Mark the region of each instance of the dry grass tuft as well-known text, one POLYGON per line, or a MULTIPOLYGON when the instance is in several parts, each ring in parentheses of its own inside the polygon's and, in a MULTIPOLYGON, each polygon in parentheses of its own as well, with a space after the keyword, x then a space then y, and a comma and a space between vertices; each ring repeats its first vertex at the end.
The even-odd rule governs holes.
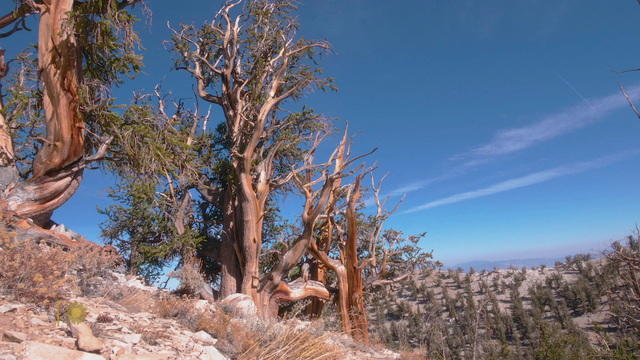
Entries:
POLYGON ((100 313, 96 319, 97 324, 98 323, 111 323, 115 320, 114 319, 113 317, 106 313, 100 313))
POLYGON ((113 300, 118 304, 124 307, 128 311, 133 313, 144 312, 156 312, 157 308, 157 302, 152 293, 144 290, 123 286, 117 286, 112 288, 109 294, 109 298, 113 300))
POLYGON ((219 311, 212 313, 207 312, 198 317, 197 321, 192 327, 193 331, 205 331, 218 339, 227 337, 227 333, 231 321, 231 317, 227 314, 219 311))
POLYGON ((345 358, 343 352, 337 347, 327 343, 327 337, 318 335, 308 331, 297 329, 291 326, 273 324, 266 327, 265 331, 255 334, 258 335, 254 344, 244 351, 237 359, 240 360, 337 360, 345 358))
POLYGON ((87 245, 72 251, 75 255, 73 264, 73 268, 76 272, 77 280, 81 293, 85 296, 103 296, 105 291, 103 287, 105 282, 103 279, 109 276, 109 272, 116 269, 120 264, 122 260, 116 253, 109 252, 97 246, 87 245))
POLYGON ((155 301, 154 312, 159 316, 163 318, 173 318, 183 323, 187 324, 191 322, 196 315, 190 302, 184 299, 169 295, 163 297, 160 299, 155 301))
POLYGON ((5 292, 22 300, 40 305, 49 306, 55 302, 77 294, 90 295, 95 279, 105 275, 117 266, 119 260, 119 256, 102 251, 101 247, 90 245, 67 250, 28 240, 18 241, 13 238, 10 233, 0 232, 0 290, 5 292))
POLYGON ((427 360, 427 358, 425 354, 417 352, 413 351, 415 352, 400 352, 400 359, 407 360, 427 360))
POLYGON ((57 301, 66 298, 74 285, 74 279, 67 275, 71 273, 73 264, 76 259, 76 255, 70 252, 66 252, 60 249, 37 244, 31 241, 17 242, 7 239, 0 239, 0 287, 10 294, 24 301, 49 306, 57 301))

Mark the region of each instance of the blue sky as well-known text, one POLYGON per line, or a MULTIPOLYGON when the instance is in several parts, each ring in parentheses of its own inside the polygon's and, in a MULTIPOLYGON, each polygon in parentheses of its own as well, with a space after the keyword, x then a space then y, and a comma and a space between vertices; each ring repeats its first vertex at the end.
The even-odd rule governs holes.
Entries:
MULTIPOLYGON (((334 52, 321 60, 327 74, 337 79, 338 93, 311 93, 304 102, 328 116, 348 121, 354 133, 356 152, 380 147, 374 156, 381 175, 389 172, 384 191, 397 199, 406 192, 406 200, 388 224, 408 233, 429 232, 423 245, 445 262, 452 263, 469 260, 551 256, 593 249, 631 233, 640 218, 640 191, 636 180, 640 174, 640 125, 617 88, 622 82, 634 98, 640 98, 640 73, 617 74, 613 71, 640 67, 640 50, 635 45, 640 37, 640 7, 635 0, 482 0, 416 0, 397 2, 374 0, 309 0, 300 2, 301 35, 329 40, 334 52)), ((146 73, 117 91, 123 102, 133 89, 151 88, 158 82, 178 96, 191 98, 191 83, 184 74, 170 71, 171 57, 161 42, 170 35, 165 23, 201 23, 217 11, 218 1, 186 0, 179 7, 162 1, 147 0, 153 12, 152 23, 140 27, 146 50, 146 73)), ((101 172, 90 172, 77 195, 55 214, 55 219, 92 238, 97 237, 100 218, 94 208, 106 205, 106 189, 113 180, 101 172)), ((16 38, 1 43, 12 53, 16 51, 16 38)), ((19 37, 35 37, 27 32, 19 37)))

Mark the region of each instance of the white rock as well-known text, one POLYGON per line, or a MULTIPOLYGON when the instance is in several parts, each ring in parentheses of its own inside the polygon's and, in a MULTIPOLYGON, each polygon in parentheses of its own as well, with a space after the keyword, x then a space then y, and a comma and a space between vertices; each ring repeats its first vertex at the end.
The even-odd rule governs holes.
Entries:
POLYGON ((119 339, 126 343, 133 344, 138 344, 141 340, 142 335, 133 333, 134 334, 122 334, 118 336, 119 339))
POLYGON ((104 342, 100 339, 94 336, 92 330, 85 322, 81 322, 76 324, 70 323, 69 325, 73 335, 76 338, 77 342, 78 349, 89 352, 98 352, 104 347, 104 342))
POLYGON ((0 307, 0 313, 12 312, 15 311, 20 308, 24 306, 20 305, 14 304, 6 304, 1 306, 0 307))
POLYGON ((51 359, 60 360, 105 360, 105 358, 99 355, 77 351, 57 346, 31 341, 26 341, 22 355, 24 359, 35 360, 53 360, 51 359))
POLYGON ((5 340, 11 342, 18 343, 22 343, 22 342, 27 340, 27 335, 23 333, 15 331, 4 331, 3 338, 5 340))
POLYGON ((197 340, 207 345, 214 345, 217 343, 217 339, 213 338, 210 334, 204 331, 197 331, 192 337, 197 340))
POLYGON ((235 316, 248 318, 257 316, 257 308, 251 296, 244 294, 237 293, 228 296, 222 300, 221 299, 220 306, 223 308, 227 308, 235 316))
POLYGON ((193 303, 194 310, 195 309, 201 311, 205 311, 211 307, 212 305, 209 301, 205 300, 198 300, 193 303))
POLYGON ((204 347, 204 351, 200 358, 200 360, 228 360, 228 358, 219 352, 215 347, 211 346, 204 347))
POLYGON ((116 360, 167 360, 171 358, 171 356, 170 355, 160 354, 126 354, 119 356, 115 357, 116 360))
POLYGON ((133 345, 118 340, 114 340, 110 343, 111 347, 110 351, 112 355, 112 357, 115 357, 132 352, 133 345))
POLYGON ((32 325, 47 325, 48 323, 44 321, 43 320, 36 317, 31 317, 29 321, 32 325))

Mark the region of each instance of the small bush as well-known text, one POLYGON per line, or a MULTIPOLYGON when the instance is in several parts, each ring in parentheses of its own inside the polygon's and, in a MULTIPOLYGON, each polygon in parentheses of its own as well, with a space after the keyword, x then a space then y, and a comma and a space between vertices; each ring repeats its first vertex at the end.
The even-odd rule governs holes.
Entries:
POLYGON ((186 324, 190 324, 194 315, 192 306, 189 301, 173 296, 166 296, 155 302, 155 313, 159 316, 165 318, 174 318, 186 324))
POLYGON ((114 318, 109 315, 110 314, 104 313, 100 313, 102 314, 99 314, 96 320, 97 323, 110 323, 114 321, 114 318))
POLYGON ((77 324, 82 322, 86 319, 87 315, 87 311, 86 307, 82 304, 77 302, 72 302, 70 303, 62 301, 58 301, 56 304, 55 315, 57 322, 63 321, 68 322, 73 324, 77 324))
POLYGON ((70 292, 74 286, 74 279, 69 275, 72 271, 73 264, 76 259, 76 254, 44 245, 39 245, 31 241, 15 242, 11 240, 3 239, 0 244, 0 288, 9 294, 23 301, 48 306, 59 300, 64 299, 70 292))
POLYGON ((200 270, 200 267, 197 261, 191 260, 185 262, 180 269, 174 271, 169 274, 169 277, 178 279, 180 284, 175 293, 192 296, 197 296, 200 292, 208 286, 200 270))
MULTIPOLYGON (((151 292, 138 289, 134 289, 124 286, 117 286, 112 288, 108 294, 108 297, 116 302, 125 308, 130 312, 158 312, 158 302, 151 292)), ((163 317, 172 317, 170 316, 166 316, 160 315, 163 317)))
POLYGON ((196 322, 192 327, 193 331, 205 331, 210 334, 216 338, 221 339, 227 337, 227 333, 231 319, 231 317, 223 312, 218 311, 213 313, 205 313, 200 316, 196 322))

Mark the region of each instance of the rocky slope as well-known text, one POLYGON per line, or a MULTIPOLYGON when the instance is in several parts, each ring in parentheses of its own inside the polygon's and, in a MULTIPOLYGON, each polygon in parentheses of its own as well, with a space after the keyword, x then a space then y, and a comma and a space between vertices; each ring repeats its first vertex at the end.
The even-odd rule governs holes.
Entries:
MULTIPOLYGON (((324 359, 398 359, 398 355, 387 350, 369 348, 356 344, 345 335, 323 331, 321 323, 304 322, 292 319, 281 322, 262 322, 241 302, 229 302, 211 303, 207 301, 174 297, 166 291, 144 285, 141 280, 116 273, 111 273, 103 278, 92 279, 93 296, 74 296, 48 307, 24 303, 9 295, 0 296, 0 360, 28 359, 32 360, 113 359, 123 360, 170 359, 193 360, 256 359, 294 359, 296 347, 324 359), (87 315, 82 322, 89 330, 85 334, 75 328, 79 327, 60 314, 61 304, 80 304, 87 315), (272 355, 279 350, 290 353, 281 357, 272 355)), ((312 359, 301 354, 299 359, 312 359)))

